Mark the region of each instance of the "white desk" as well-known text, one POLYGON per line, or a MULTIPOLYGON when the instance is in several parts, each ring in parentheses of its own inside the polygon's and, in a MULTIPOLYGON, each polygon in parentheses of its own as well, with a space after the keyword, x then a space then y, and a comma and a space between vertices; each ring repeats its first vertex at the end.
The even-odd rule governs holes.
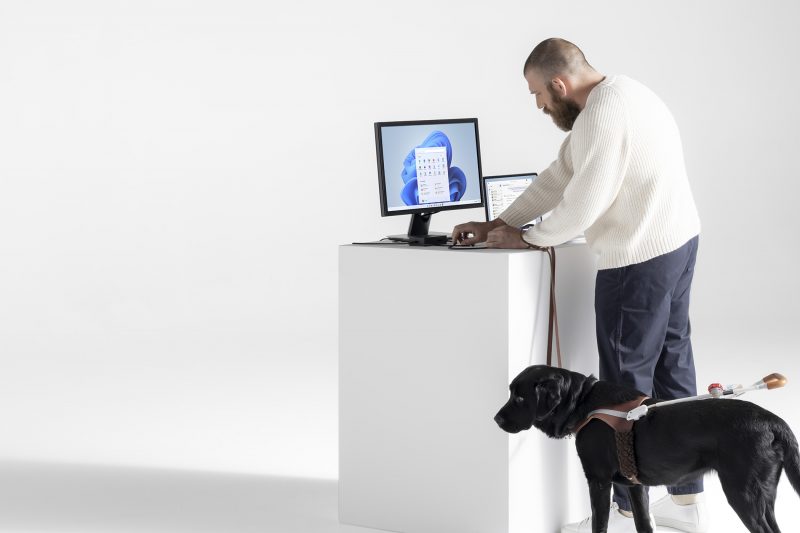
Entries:
MULTIPOLYGON (((339 257, 339 482, 340 522, 406 533, 549 533, 589 512, 587 487, 571 439, 551 440, 535 429, 511 436, 497 428, 492 418, 507 399, 509 380, 530 364, 545 363, 550 272, 546 253, 534 251, 484 250, 451 250, 435 247, 380 246, 341 246, 339 257)), ((557 292, 562 348, 567 369, 598 374, 593 305, 594 259, 587 245, 567 245, 557 248, 557 292)))

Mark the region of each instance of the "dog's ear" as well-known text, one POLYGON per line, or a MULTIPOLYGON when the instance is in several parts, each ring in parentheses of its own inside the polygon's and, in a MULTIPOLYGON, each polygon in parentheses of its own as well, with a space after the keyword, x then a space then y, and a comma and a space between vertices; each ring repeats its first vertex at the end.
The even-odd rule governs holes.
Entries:
POLYGON ((550 416, 559 404, 561 399, 561 389, 562 381, 561 376, 556 375, 553 378, 537 383, 535 388, 536 402, 536 409, 535 420, 540 421, 550 416))

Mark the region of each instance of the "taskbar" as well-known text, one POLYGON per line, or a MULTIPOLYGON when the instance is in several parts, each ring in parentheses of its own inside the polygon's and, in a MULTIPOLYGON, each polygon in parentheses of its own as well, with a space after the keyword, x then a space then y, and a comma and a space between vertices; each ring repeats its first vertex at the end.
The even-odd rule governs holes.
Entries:
POLYGON ((410 209, 427 208, 431 208, 448 207, 468 205, 476 204, 480 204, 480 199, 474 199, 476 200, 449 202, 437 202, 421 204, 393 207, 389 207, 387 211, 401 211, 410 209))

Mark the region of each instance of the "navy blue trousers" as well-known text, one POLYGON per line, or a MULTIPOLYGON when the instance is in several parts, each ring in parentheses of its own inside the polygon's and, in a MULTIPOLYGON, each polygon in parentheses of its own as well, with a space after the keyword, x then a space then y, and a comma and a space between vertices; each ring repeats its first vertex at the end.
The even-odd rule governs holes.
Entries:
MULTIPOLYGON (((690 335, 689 304, 691 287, 699 238, 695 236, 678 249, 644 262, 623 267, 599 270, 596 279, 595 301, 596 331, 599 354, 600 379, 631 386, 653 398, 672 399, 697 395, 696 379, 690 335)), ((670 494, 695 494, 703 491, 703 480, 700 478, 689 484, 667 488, 670 494)), ((623 510, 630 510, 627 488, 614 484, 614 500, 623 510)))

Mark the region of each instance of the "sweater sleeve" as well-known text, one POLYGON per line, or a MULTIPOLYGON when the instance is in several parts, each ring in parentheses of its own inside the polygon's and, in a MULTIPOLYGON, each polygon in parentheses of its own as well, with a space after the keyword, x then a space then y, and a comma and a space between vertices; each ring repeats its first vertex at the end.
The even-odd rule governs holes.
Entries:
POLYGON ((539 246, 554 246, 565 242, 581 234, 595 222, 613 203, 623 182, 629 163, 631 148, 630 122, 621 96, 613 88, 600 93, 591 107, 587 106, 575 122, 571 141, 572 163, 574 174, 564 190, 563 196, 549 217, 527 231, 523 237, 527 242, 539 246))
POLYGON ((570 134, 565 138, 559 150, 558 158, 550 164, 548 168, 541 172, 533 181, 498 217, 507 224, 518 227, 552 210, 559 202, 572 174, 572 163, 570 151, 570 134))

